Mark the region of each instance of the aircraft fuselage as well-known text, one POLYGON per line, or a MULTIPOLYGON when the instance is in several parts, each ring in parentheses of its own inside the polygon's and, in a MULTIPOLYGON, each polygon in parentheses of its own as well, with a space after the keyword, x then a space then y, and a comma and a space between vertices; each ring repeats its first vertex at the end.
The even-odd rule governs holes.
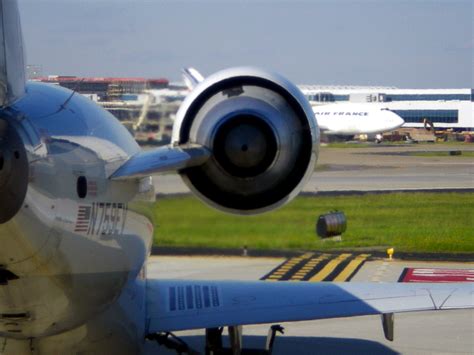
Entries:
POLYGON ((395 130, 404 124, 404 120, 395 113, 389 110, 371 107, 371 104, 354 104, 337 104, 317 106, 313 107, 320 129, 327 135, 345 135, 368 134, 381 133, 395 130))
MULTIPOLYGON (((143 215, 146 205, 153 201, 155 195, 151 178, 122 181, 111 181, 107 178, 126 160, 140 149, 126 129, 110 114, 87 99, 66 89, 43 84, 29 83, 26 96, 7 109, 0 111, 0 119, 17 132, 24 144, 28 162, 28 181, 26 197, 15 216, 0 225, 0 337, 23 339, 40 338, 62 333, 51 341, 35 345, 45 350, 60 349, 61 339, 67 339, 64 332, 72 331, 81 333, 75 339, 108 343, 111 338, 120 338, 117 343, 124 351, 127 346, 139 346, 142 342, 137 337, 143 338, 145 320, 133 318, 145 316, 145 273, 143 267, 150 250, 153 231, 152 217, 143 215), (109 318, 115 320, 104 327, 109 318)), ((8 196, 2 195, 2 204, 8 203, 8 196)))

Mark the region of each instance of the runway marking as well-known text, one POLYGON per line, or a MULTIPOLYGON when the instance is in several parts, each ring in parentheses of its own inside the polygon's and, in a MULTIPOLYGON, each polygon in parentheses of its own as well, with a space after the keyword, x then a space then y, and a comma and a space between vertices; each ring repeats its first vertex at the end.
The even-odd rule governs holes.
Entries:
POLYGON ((361 254, 355 255, 348 253, 338 255, 332 254, 320 254, 308 253, 297 257, 290 258, 275 268, 269 273, 262 278, 262 280, 275 281, 336 281, 340 282, 345 281, 349 281, 369 258, 371 254, 361 254))
POLYGON ((327 254, 323 254, 318 257, 314 258, 312 258, 302 267, 293 275, 291 276, 290 280, 296 280, 300 281, 304 279, 316 266, 318 264, 322 261, 330 257, 328 256, 331 256, 327 254))
POLYGON ((287 274, 291 272, 298 267, 299 264, 304 263, 305 260, 311 258, 315 253, 307 253, 300 256, 289 259, 266 275, 261 279, 268 279, 266 280, 276 281, 281 279, 287 274))
POLYGON ((474 269, 458 269, 436 268, 405 268, 399 280, 401 282, 470 282, 474 282, 474 269))
POLYGON ((339 264, 351 256, 353 254, 342 254, 337 257, 326 264, 323 269, 309 279, 309 281, 313 282, 322 281, 326 279, 334 270, 339 264))
POLYGON ((333 281, 338 282, 340 282, 348 280, 356 273, 359 268, 367 259, 370 255, 371 254, 360 254, 353 259, 349 263, 340 274, 333 279, 333 281))

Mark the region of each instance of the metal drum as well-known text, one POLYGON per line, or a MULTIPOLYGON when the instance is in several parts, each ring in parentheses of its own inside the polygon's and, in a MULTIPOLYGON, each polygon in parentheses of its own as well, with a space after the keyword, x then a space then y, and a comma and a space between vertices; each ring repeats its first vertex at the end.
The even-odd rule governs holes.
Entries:
POLYGON ((346 217, 343 212, 335 211, 319 216, 316 227, 316 231, 318 235, 322 238, 326 238, 340 235, 346 231, 347 223, 346 217))

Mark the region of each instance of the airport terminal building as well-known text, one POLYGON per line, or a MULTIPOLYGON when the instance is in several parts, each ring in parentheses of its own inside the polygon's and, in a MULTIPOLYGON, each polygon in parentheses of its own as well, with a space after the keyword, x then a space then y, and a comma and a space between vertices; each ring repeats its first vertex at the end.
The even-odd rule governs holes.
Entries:
MULTIPOLYGON (((459 133, 474 132, 474 89, 401 89, 393 87, 373 86, 339 86, 299 85, 300 88, 313 106, 332 104, 369 104, 384 109, 388 109, 394 112, 404 119, 405 123, 402 128, 412 129, 417 128, 426 128, 427 123, 438 131, 451 131, 459 133)), ((171 134, 172 126, 172 120, 180 104, 180 100, 169 102, 169 97, 160 100, 160 89, 175 90, 168 80, 163 78, 156 79, 136 78, 81 78, 73 76, 56 76, 36 77, 32 80, 63 86, 74 90, 92 99, 113 114, 128 127, 132 126, 144 112, 144 99, 149 96, 150 90, 156 90, 152 96, 156 96, 146 108, 145 118, 139 132, 134 132, 137 139, 152 140, 162 141, 168 139, 171 134)))
POLYGON ((438 129, 451 129, 455 131, 474 131, 474 89, 400 89, 392 87, 369 87, 347 86, 325 86, 301 85, 300 88, 313 105, 352 103, 368 103, 392 110, 405 120, 404 128, 423 128, 427 119, 438 129))

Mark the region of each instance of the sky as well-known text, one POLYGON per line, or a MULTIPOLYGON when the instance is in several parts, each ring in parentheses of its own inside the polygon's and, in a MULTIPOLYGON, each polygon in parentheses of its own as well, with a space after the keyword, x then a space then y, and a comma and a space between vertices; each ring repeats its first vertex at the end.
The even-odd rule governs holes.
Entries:
POLYGON ((28 64, 41 65, 45 74, 88 76, 114 76, 163 77, 173 80, 180 80, 180 69, 191 65, 206 75, 230 66, 253 65, 277 71, 299 84, 346 85, 378 85, 405 88, 466 88, 474 86, 474 37, 473 33, 474 13, 473 1, 444 0, 420 1, 382 0, 282 1, 190 0, 186 1, 104 0, 19 0, 27 60, 28 64))

